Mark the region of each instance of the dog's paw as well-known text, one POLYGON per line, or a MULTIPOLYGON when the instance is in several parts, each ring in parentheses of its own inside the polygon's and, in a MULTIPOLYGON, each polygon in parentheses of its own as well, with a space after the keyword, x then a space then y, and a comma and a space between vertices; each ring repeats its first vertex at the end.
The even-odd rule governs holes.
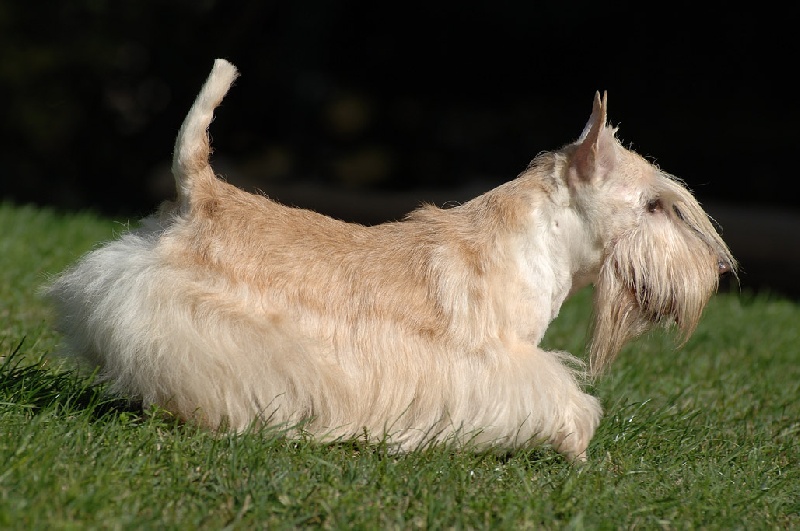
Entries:
POLYGON ((585 462, 587 458, 587 449, 602 416, 602 411, 597 399, 585 393, 577 403, 573 404, 572 409, 567 416, 568 420, 551 441, 553 447, 571 462, 585 462))
POLYGON ((587 459, 587 448, 592 434, 581 433, 576 427, 572 427, 560 432, 551 442, 554 449, 563 455, 571 462, 585 462, 587 459))

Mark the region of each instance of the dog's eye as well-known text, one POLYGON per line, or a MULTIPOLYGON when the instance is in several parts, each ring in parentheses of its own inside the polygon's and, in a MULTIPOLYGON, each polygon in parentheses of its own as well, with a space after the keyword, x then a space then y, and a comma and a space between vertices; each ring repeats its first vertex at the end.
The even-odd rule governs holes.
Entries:
POLYGON ((660 198, 656 198, 648 201, 646 206, 648 213, 654 213, 663 211, 663 206, 660 198))

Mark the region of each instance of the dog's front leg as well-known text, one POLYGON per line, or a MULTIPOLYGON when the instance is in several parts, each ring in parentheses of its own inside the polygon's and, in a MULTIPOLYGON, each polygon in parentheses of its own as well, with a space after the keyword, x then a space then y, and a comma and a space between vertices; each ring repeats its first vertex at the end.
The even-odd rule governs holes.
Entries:
POLYGON ((602 409, 597 398, 582 391, 580 383, 584 375, 579 361, 567 353, 540 351, 538 368, 548 375, 547 380, 541 379, 537 383, 543 386, 540 396, 544 395, 541 405, 545 412, 549 411, 552 418, 542 418, 543 435, 553 448, 571 461, 586 461, 587 456, 586 451, 602 416, 602 409))

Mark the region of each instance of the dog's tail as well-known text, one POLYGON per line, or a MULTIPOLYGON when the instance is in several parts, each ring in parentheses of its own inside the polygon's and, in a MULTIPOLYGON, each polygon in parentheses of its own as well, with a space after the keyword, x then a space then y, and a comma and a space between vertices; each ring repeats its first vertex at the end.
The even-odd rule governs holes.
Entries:
POLYGON ((189 210, 193 189, 199 180, 216 179, 209 162, 211 150, 208 128, 212 120, 215 108, 219 105, 238 75, 237 68, 224 59, 216 59, 212 70, 186 117, 177 136, 173 155, 172 172, 176 182, 178 207, 183 213, 189 210))

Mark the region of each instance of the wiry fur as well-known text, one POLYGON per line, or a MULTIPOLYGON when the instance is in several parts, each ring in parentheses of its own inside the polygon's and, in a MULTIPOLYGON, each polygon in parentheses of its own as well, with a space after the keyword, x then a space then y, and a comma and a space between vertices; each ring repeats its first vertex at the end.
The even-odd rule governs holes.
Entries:
POLYGON ((590 354, 595 371, 610 361, 625 341, 653 323, 675 319, 688 335, 716 284, 719 269, 733 268, 734 260, 696 202, 682 186, 621 146, 605 123, 605 101, 597 98, 590 123, 579 140, 559 151, 540 155, 521 176, 460 206, 445 210, 426 205, 401 222, 368 227, 350 224, 244 192, 216 178, 209 162, 208 128, 214 111, 236 76, 235 67, 219 59, 178 134, 173 167, 179 197, 134 230, 90 253, 47 287, 69 350, 99 368, 114 390, 210 426, 242 430, 253 422, 297 426, 323 440, 354 437, 384 438, 404 451, 429 442, 472 443, 478 448, 512 449, 529 444, 549 443, 570 458, 582 458, 602 414, 598 400, 582 391, 583 364, 565 352, 546 352, 537 346, 566 297, 581 287, 596 282, 596 321, 590 354))

